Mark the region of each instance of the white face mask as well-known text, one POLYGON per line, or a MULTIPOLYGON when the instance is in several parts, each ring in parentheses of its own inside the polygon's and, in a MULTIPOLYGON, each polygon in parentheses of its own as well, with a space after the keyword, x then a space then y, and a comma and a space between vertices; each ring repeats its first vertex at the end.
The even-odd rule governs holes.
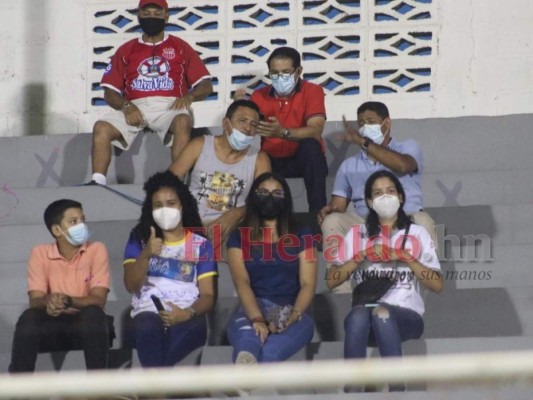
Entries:
POLYGON ((67 235, 61 230, 67 240, 71 245, 76 246, 80 246, 87 242, 89 235, 88 227, 85 223, 82 223, 72 226, 67 229, 67 235))
POLYGON ((154 220, 161 229, 167 231, 175 229, 181 221, 181 210, 176 208, 164 207, 153 210, 152 215, 154 220))
POLYGON ((232 133, 228 136, 228 140, 230 145, 234 150, 239 151, 243 150, 249 147, 252 143, 254 139, 254 136, 250 136, 246 135, 238 130, 232 127, 232 133))
POLYGON ((278 95, 282 95, 282 96, 290 94, 292 92, 296 85, 296 80, 294 76, 294 74, 291 74, 289 78, 285 80, 281 77, 272 80, 272 85, 278 95))
POLYGON ((383 143, 384 140, 384 136, 381 130, 381 128, 382 124, 365 124, 359 129, 359 133, 364 137, 371 139, 374 143, 379 145, 383 143))
POLYGON ((389 219, 396 215, 398 210, 400 206, 400 202, 398 196, 388 194, 384 194, 372 200, 372 209, 377 213, 380 218, 385 219, 389 219))

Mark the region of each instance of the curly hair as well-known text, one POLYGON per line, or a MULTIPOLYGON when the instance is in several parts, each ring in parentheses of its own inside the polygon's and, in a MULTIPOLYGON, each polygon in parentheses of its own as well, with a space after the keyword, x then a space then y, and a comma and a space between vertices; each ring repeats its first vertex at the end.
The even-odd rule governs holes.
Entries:
POLYGON ((182 206, 182 224, 185 229, 193 230, 194 232, 203 236, 202 232, 198 229, 203 227, 199 214, 197 202, 191 193, 187 185, 180 180, 176 175, 169 171, 156 173, 146 181, 143 188, 146 193, 146 197, 142 207, 141 215, 138 224, 132 229, 131 236, 143 244, 147 243, 150 236, 150 227, 154 227, 156 231, 156 236, 162 239, 163 235, 161 229, 155 222, 152 215, 153 207, 152 198, 155 193, 163 188, 168 188, 175 191, 179 199, 182 206))

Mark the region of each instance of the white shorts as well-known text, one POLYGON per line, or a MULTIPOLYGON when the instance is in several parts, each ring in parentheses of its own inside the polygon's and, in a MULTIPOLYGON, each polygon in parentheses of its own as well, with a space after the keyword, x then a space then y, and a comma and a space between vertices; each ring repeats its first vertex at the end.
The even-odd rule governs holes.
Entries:
POLYGON ((126 122, 124 112, 117 110, 113 110, 103 116, 100 120, 110 123, 121 133, 123 140, 115 140, 111 144, 124 150, 128 150, 139 133, 145 130, 151 131, 158 134, 165 147, 170 147, 173 142, 173 134, 168 132, 171 125, 176 116, 185 114, 190 116, 192 125, 193 121, 192 110, 183 109, 175 110, 169 109, 175 101, 177 97, 169 97, 155 96, 132 100, 132 101, 139 109, 143 116, 145 122, 145 126, 138 127, 129 125, 126 122))

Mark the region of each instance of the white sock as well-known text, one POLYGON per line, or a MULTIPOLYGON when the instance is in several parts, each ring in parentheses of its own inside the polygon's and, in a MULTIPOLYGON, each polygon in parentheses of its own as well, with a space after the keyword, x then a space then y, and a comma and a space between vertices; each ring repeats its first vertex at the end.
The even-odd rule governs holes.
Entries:
POLYGON ((92 176, 92 180, 101 185, 106 185, 107 181, 106 180, 106 176, 100 173, 93 173, 92 176))

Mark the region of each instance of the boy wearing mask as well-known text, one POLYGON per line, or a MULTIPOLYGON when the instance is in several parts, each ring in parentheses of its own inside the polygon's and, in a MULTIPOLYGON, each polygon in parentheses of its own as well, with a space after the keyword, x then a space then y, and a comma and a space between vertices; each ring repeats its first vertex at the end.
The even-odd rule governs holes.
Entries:
POLYGON ((52 202, 43 213, 46 226, 55 239, 54 243, 38 245, 32 249, 28 264, 28 286, 29 308, 22 314, 17 323, 13 341, 10 372, 33 372, 38 352, 61 351, 79 348, 84 350, 87 369, 103 369, 107 367, 110 334, 106 315, 103 310, 106 302, 110 286, 109 261, 107 249, 103 243, 88 241, 89 234, 81 204, 75 200, 63 199, 52 202))

